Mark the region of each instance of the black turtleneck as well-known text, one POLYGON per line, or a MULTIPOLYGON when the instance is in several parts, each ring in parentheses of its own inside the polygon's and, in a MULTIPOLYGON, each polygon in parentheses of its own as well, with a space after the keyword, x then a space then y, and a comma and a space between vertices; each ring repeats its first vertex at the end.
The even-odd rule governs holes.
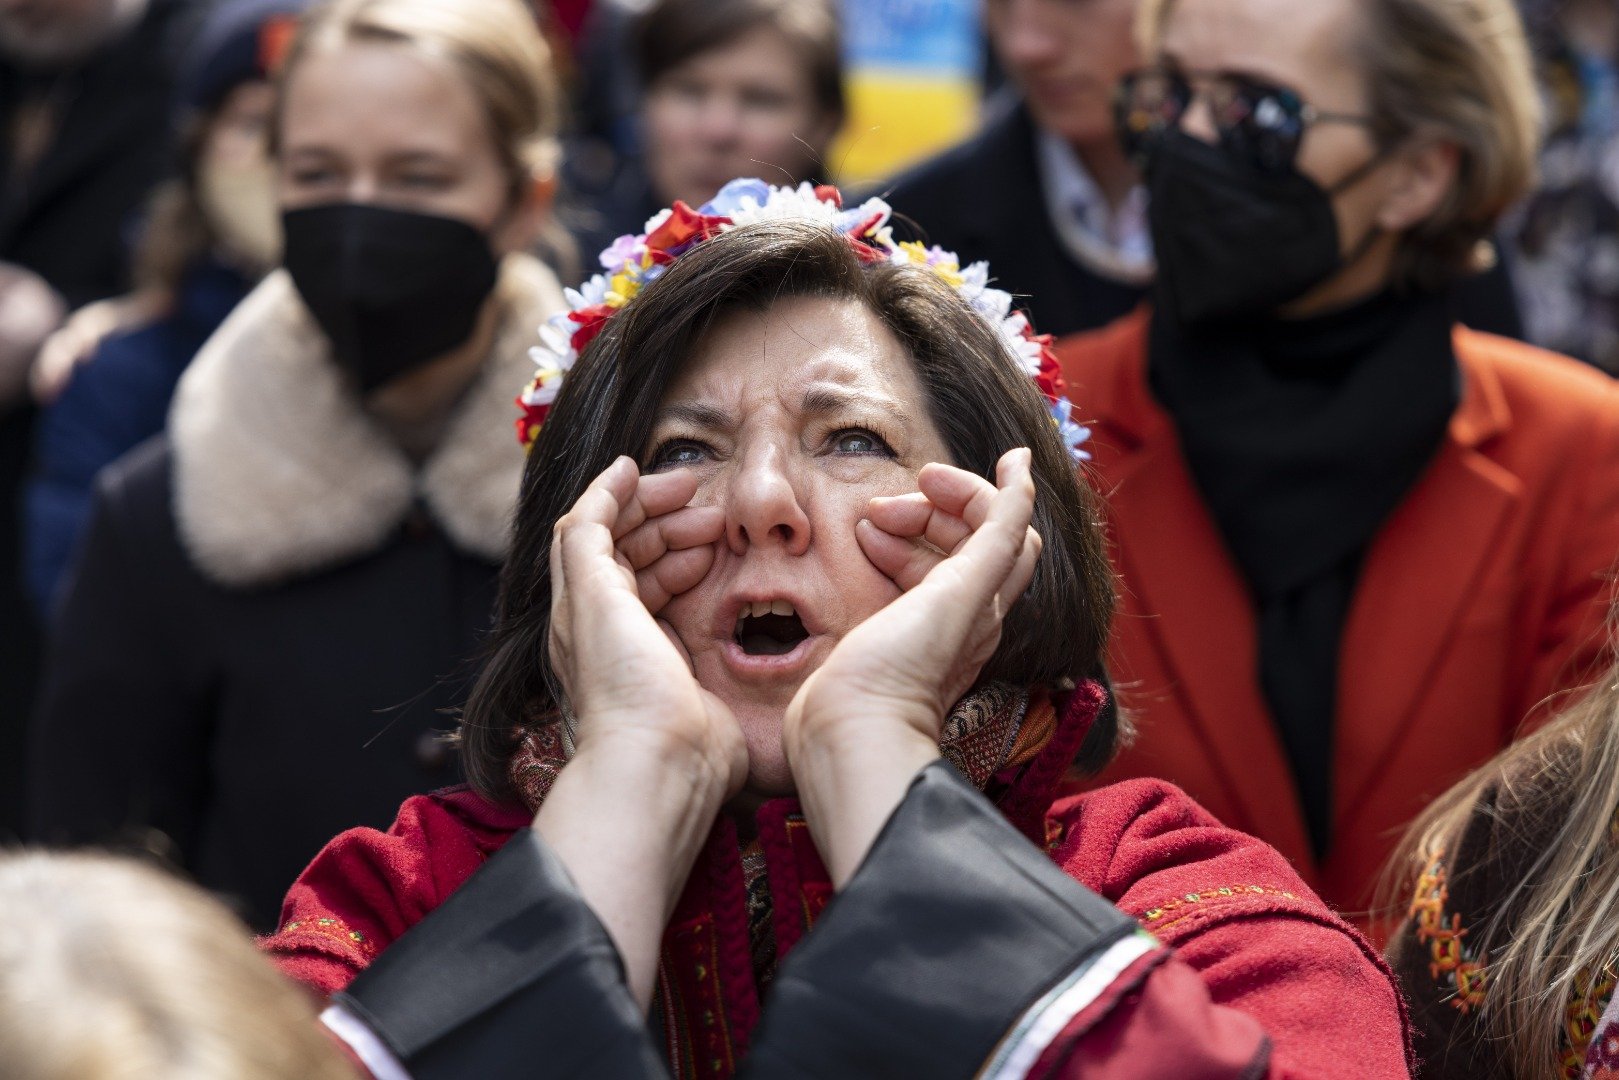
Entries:
POLYGON ((1253 595, 1257 617, 1259 681, 1294 773, 1313 847, 1322 856, 1331 844, 1333 750, 1339 644, 1364 555, 1372 537, 1412 488, 1437 450, 1458 400, 1459 382, 1451 341, 1452 313, 1445 297, 1383 294, 1340 311, 1301 320, 1261 320, 1239 325, 1187 328, 1155 314, 1150 331, 1149 372, 1153 392, 1173 417, 1191 473, 1253 595))

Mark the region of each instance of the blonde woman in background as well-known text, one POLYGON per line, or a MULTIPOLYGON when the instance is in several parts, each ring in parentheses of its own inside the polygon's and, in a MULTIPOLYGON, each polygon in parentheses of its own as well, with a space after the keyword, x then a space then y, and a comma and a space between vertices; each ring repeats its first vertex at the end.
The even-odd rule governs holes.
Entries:
POLYGON ((31 803, 33 834, 49 841, 94 842, 125 836, 170 852, 201 884, 241 899, 251 925, 270 927, 287 886, 328 837, 357 821, 385 826, 402 797, 453 783, 458 773, 438 735, 489 618, 524 457, 511 432, 512 389, 532 378, 535 330, 565 303, 552 270, 525 253, 548 222, 560 105, 550 58, 528 10, 516 0, 339 0, 309 12, 281 67, 270 129, 284 242, 283 270, 272 272, 210 338, 179 383, 164 439, 146 444, 102 473, 79 557, 63 592, 32 742, 31 803))
POLYGON ((0 856, 0 1015, 0 1071, 10 1080, 352 1080, 357 1074, 316 1024, 313 1001, 281 977, 256 951, 245 928, 216 901, 149 866, 104 856, 19 852, 0 856))
POLYGON ((1614 991, 1619 969, 1619 670, 1618 666, 1593 690, 1545 727, 1514 744, 1446 792, 1415 822, 1390 869, 1387 896, 1405 917, 1389 946, 1389 958, 1410 1000, 1425 1078, 1495 1077, 1540 1078, 1619 1077, 1619 1018, 1614 991))

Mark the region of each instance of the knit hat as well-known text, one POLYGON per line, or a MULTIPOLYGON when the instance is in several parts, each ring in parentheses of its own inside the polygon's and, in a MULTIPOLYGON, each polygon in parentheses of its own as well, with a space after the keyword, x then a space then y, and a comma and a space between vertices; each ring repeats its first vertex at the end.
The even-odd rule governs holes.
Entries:
POLYGON ((285 50, 299 17, 309 5, 309 0, 224 0, 207 17, 182 59, 177 85, 178 103, 184 111, 205 112, 217 107, 235 87, 251 80, 268 78, 285 50))

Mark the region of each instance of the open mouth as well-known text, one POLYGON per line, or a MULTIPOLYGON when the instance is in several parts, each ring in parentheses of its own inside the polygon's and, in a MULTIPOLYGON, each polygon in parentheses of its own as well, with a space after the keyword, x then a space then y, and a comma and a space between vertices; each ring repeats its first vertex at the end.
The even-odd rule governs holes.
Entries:
POLYGON ((791 651, 809 635, 790 601, 781 600, 746 603, 740 612, 734 633, 734 639, 746 655, 783 655, 791 651))

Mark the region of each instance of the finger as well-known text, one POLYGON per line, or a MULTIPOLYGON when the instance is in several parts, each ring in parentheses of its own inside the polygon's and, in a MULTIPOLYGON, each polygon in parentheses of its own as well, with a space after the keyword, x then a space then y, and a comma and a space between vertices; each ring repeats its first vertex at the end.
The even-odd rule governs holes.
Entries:
POLYGON ((725 533, 725 514, 718 507, 684 507, 651 519, 616 541, 617 549, 635 571, 641 571, 669 553, 716 543, 725 533))
POLYGON ((716 558, 716 549, 712 544, 686 550, 672 552, 635 574, 637 593, 649 612, 657 615, 673 598, 693 589, 706 577, 716 558))
POLYGON ((999 617, 1004 618, 1014 604, 1026 593, 1032 580, 1043 544, 1040 534, 1031 526, 1026 531, 1024 542, 1012 569, 996 595, 999 617))
POLYGON ((625 506, 632 500, 637 481, 638 472, 633 459, 621 456, 596 477, 558 523, 559 532, 574 524, 590 522, 610 529, 618 520, 625 506))
POLYGON ((939 511, 962 519, 969 530, 977 530, 987 518, 990 506, 996 498, 998 487, 977 475, 957 468, 936 463, 931 463, 924 467, 918 477, 919 487, 939 511))
POLYGON ((943 590, 949 599, 937 606, 940 635, 965 635, 969 622, 979 618, 986 604, 1006 585, 1024 548, 1033 509, 1034 486, 1029 471, 1030 454, 1025 448, 1004 454, 996 469, 1001 483, 982 515, 982 522, 952 556, 939 566, 944 573, 933 573, 922 586, 943 590))
POLYGON ((611 528, 616 541, 647 521, 686 506, 696 492, 697 477, 689 471, 676 471, 665 473, 640 475, 629 498, 622 503, 619 515, 611 528))
POLYGON ((953 551, 971 532, 971 528, 957 515, 941 511, 926 496, 919 492, 911 495, 888 498, 878 497, 870 501, 866 517, 881 530, 900 537, 921 539, 943 552, 953 551))
POLYGON ((557 524, 552 536, 553 620, 560 618, 569 626, 580 602, 580 592, 594 593, 611 584, 612 579, 602 577, 609 567, 623 575, 620 579, 627 585, 632 578, 616 561, 609 524, 616 520, 623 503, 633 492, 637 474, 633 460, 621 456, 598 476, 557 524))
POLYGON ((928 545, 890 533, 869 520, 863 519, 856 524, 856 539, 867 559, 902 590, 907 592, 919 585, 929 572, 945 558, 944 553, 928 545))

